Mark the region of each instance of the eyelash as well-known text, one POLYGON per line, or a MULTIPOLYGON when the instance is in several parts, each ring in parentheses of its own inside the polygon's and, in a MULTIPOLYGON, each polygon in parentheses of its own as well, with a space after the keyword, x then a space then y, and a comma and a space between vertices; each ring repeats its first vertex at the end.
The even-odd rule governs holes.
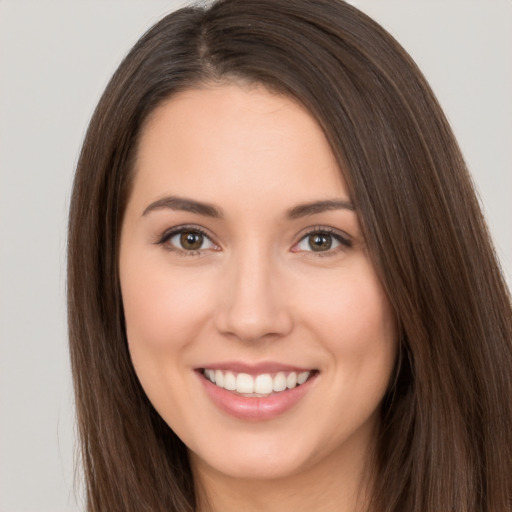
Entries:
POLYGON ((345 251, 351 248, 353 244, 349 236, 331 228, 322 226, 318 226, 309 230, 301 236, 298 242, 293 246, 296 247, 308 238, 315 235, 327 235, 339 243, 339 247, 331 248, 325 251, 315 251, 311 250, 307 251, 302 251, 298 250, 293 252, 303 252, 306 257, 328 257, 333 256, 342 251, 345 251))
MULTIPOLYGON (((324 251, 307 251, 295 250, 292 252, 302 252, 312 257, 325 257, 335 255, 340 251, 344 251, 352 247, 352 241, 346 234, 345 236, 331 228, 321 226, 317 226, 302 234, 299 240, 293 247, 296 247, 309 237, 316 235, 326 235, 330 237, 340 244, 338 247, 324 251)), ((185 250, 167 243, 175 236, 188 232, 199 234, 215 246, 218 247, 212 240, 210 235, 200 228, 196 226, 188 226, 186 225, 173 228, 164 232, 155 242, 155 244, 164 246, 168 251, 175 252, 181 255, 188 256, 196 256, 206 249, 190 250, 185 250)))
POLYGON ((200 228, 196 226, 188 226, 186 225, 173 228, 164 232, 161 236, 158 237, 155 243, 158 245, 162 245, 168 251, 177 253, 184 256, 196 256, 201 254, 204 249, 192 250, 185 250, 167 243, 175 236, 188 232, 199 234, 212 244, 218 247, 212 240, 210 235, 200 228))

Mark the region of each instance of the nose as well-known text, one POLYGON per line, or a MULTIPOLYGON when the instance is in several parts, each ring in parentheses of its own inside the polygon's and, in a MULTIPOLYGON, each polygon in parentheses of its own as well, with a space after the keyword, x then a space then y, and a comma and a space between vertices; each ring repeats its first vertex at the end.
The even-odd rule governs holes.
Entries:
POLYGON ((277 264, 267 254, 257 254, 254 250, 252 255, 246 254, 230 262, 223 283, 219 288, 218 306, 215 317, 216 328, 223 334, 248 342, 286 336, 293 329, 293 320, 286 294, 277 264))

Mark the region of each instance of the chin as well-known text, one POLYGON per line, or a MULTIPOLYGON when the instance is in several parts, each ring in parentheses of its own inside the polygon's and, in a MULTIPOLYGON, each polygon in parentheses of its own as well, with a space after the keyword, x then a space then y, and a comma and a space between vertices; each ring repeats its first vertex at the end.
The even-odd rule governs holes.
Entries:
POLYGON ((190 453, 192 467, 203 468, 207 467, 212 471, 231 479, 254 481, 282 480, 296 475, 304 471, 308 464, 310 457, 296 453, 292 450, 284 449, 275 449, 275 447, 265 447, 259 446, 243 450, 231 450, 223 456, 207 456, 201 457, 195 453, 190 453))

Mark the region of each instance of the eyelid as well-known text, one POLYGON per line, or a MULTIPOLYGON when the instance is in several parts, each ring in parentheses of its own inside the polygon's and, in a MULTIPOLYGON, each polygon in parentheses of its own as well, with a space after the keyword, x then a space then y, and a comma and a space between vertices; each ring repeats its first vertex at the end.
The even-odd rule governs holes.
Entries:
MULTIPOLYGON (((156 245, 160 245, 164 246, 171 238, 186 231, 190 231, 199 233, 210 241, 215 247, 220 249, 219 245, 214 241, 214 237, 206 230, 199 226, 191 224, 186 224, 177 226, 167 229, 162 233, 158 235, 153 243, 156 245)), ((178 247, 168 245, 165 248, 170 251, 185 254, 189 256, 198 254, 205 251, 204 249, 199 249, 194 251, 181 249, 178 247)), ((210 250, 212 249, 205 249, 210 250)))
POLYGON ((345 232, 331 227, 319 225, 311 228, 308 228, 300 233, 298 240, 292 247, 292 252, 300 252, 312 254, 316 256, 325 256, 334 254, 340 251, 347 250, 353 246, 352 238, 345 232), (332 236, 340 245, 337 247, 324 251, 318 251, 294 250, 304 239, 315 234, 326 234, 332 236))
MULTIPOLYGON (((316 256, 326 256, 351 248, 353 244, 352 237, 345 232, 331 227, 318 225, 320 226, 311 227, 304 230, 298 235, 298 240, 293 246, 291 250, 293 252, 313 253, 316 256), (333 237, 340 245, 326 251, 308 251, 295 249, 305 238, 315 234, 327 234, 333 237)), ((163 245, 176 235, 188 231, 194 231, 199 233, 210 241, 218 250, 221 247, 215 241, 213 236, 206 230, 199 226, 191 224, 184 224, 167 229, 156 237, 153 243, 157 245, 163 245)), ((167 247, 167 250, 190 255, 196 255, 204 251, 204 249, 199 249, 195 251, 188 251, 173 246, 167 247)))

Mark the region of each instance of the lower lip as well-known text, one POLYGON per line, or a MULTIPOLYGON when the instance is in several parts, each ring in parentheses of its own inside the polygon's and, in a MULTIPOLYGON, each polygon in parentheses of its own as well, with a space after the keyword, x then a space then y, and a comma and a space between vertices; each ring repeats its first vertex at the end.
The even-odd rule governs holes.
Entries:
POLYGON ((283 414, 295 406, 305 395, 311 387, 318 374, 314 374, 303 384, 292 389, 280 392, 264 397, 245 397, 231 392, 217 386, 204 377, 203 373, 197 372, 206 392, 209 397, 218 408, 229 415, 241 420, 250 421, 266 421, 277 417, 283 414))

